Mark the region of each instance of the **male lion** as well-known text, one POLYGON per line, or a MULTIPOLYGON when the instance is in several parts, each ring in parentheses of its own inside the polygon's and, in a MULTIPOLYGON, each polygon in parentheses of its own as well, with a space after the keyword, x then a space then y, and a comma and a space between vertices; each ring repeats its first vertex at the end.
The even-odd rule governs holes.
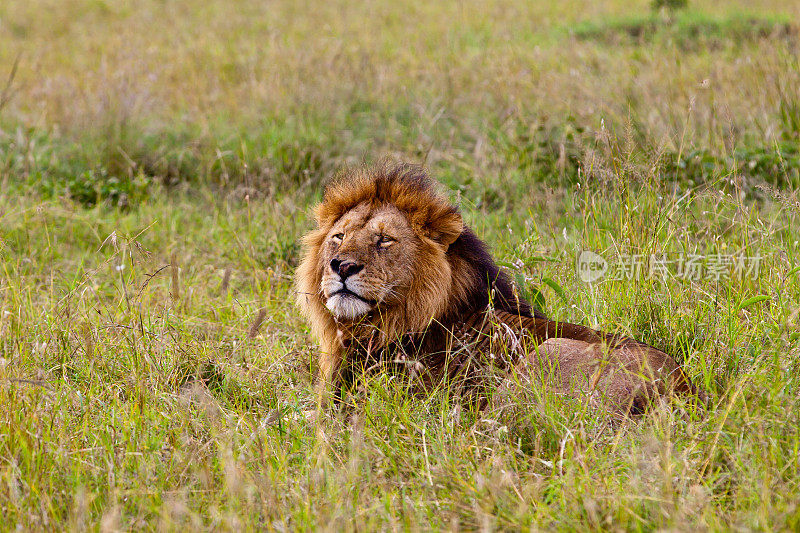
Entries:
POLYGON ((580 325, 549 320, 518 296, 509 280, 491 258, 484 243, 464 224, 458 210, 435 190, 435 184, 420 166, 385 162, 377 166, 348 171, 326 189, 323 200, 315 209, 317 228, 304 236, 305 253, 296 275, 297 300, 320 343, 318 387, 319 409, 331 388, 337 394, 352 381, 355 369, 402 368, 424 388, 447 381, 470 393, 480 389, 487 379, 484 367, 538 369, 542 385, 572 394, 589 394, 616 412, 639 412, 655 397, 677 392, 703 396, 668 354, 624 336, 599 332, 580 325))

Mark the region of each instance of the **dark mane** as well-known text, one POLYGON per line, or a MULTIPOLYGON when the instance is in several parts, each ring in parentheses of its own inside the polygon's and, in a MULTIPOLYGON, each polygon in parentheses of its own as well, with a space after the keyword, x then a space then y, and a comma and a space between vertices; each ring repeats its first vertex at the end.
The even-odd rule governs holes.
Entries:
POLYGON ((509 278, 494 262, 485 243, 479 239, 471 229, 465 227, 463 232, 451 245, 447 252, 448 260, 452 261, 460 261, 474 271, 477 284, 473 288, 468 296, 467 301, 461 302, 450 313, 455 317, 485 310, 490 304, 496 309, 526 317, 536 316, 545 317, 539 313, 532 310, 530 304, 515 291, 509 278))

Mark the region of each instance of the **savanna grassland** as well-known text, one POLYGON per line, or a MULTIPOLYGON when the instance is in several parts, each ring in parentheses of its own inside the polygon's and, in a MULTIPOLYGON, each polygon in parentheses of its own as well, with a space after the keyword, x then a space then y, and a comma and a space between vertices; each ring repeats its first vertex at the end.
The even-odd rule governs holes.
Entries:
POLYGON ((800 104, 800 3, 773 0, 717 2, 691 0, 687 9, 654 9, 647 1, 527 2, 519 0, 376 2, 33 0, 0 2, 0 517, 1 530, 298 530, 519 530, 797 530, 800 526, 800 104), (304 414, 313 407, 314 345, 293 303, 292 276, 300 255, 299 237, 313 225, 308 210, 337 168, 388 155, 426 164, 526 293, 552 316, 630 334, 672 354, 713 397, 706 412, 689 405, 657 406, 640 420, 611 427, 603 413, 541 391, 522 389, 478 413, 463 408, 446 390, 419 400, 381 376, 368 379, 350 416, 331 413, 317 424, 304 414), (705 270, 690 276, 676 269, 586 283, 577 276, 576 256, 591 249, 610 261, 632 256, 703 257, 705 270), (731 262, 711 273, 711 261, 756 257, 759 268, 741 269, 731 262))

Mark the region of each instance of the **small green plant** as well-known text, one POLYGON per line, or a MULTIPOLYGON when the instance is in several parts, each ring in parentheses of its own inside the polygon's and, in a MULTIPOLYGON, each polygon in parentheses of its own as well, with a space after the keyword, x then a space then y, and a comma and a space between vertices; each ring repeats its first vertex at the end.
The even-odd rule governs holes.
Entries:
POLYGON ((33 179, 39 178, 40 190, 45 196, 65 196, 86 207, 90 207, 100 203, 105 203, 110 206, 121 208, 127 208, 148 198, 151 190, 151 179, 141 173, 132 178, 111 176, 104 168, 92 170, 86 170, 75 175, 59 177, 46 177, 41 174, 36 175, 33 179))

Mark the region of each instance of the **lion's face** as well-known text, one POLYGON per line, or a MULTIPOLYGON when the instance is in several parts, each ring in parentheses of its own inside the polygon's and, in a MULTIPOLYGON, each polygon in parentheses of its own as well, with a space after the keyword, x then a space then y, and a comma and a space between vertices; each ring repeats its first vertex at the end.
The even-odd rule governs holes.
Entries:
POLYGON ((339 320, 354 320, 376 309, 389 307, 401 303, 413 280, 415 260, 420 243, 407 218, 394 206, 386 205, 375 208, 366 203, 362 203, 344 214, 329 230, 321 249, 320 260, 322 270, 321 289, 327 309, 339 320))
POLYGON ((465 228, 457 208, 435 190, 434 184, 420 166, 385 164, 347 171, 326 187, 322 202, 313 208, 317 227, 304 237, 304 254, 296 274, 298 304, 309 319, 314 332, 328 351, 337 349, 342 343, 341 335, 364 336, 380 331, 380 343, 411 331, 421 331, 449 309, 449 302, 462 301, 474 283, 464 275, 454 277, 449 250, 465 228))

